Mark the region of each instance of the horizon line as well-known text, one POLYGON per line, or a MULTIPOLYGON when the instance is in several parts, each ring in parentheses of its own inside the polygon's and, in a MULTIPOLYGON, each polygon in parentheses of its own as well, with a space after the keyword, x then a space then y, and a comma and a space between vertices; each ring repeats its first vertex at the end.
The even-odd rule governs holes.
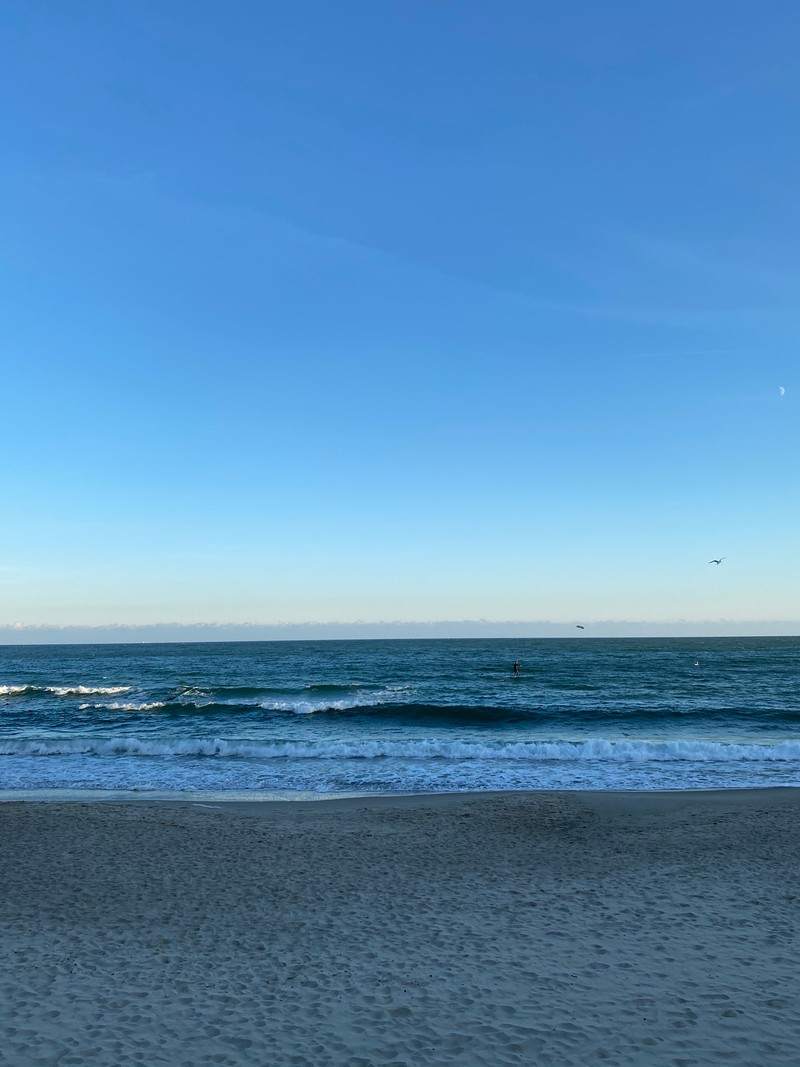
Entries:
POLYGON ((554 622, 547 620, 467 620, 347 622, 253 623, 207 622, 181 623, 26 623, 0 624, 0 645, 30 644, 197 643, 244 641, 425 639, 508 639, 589 638, 746 637, 800 637, 800 619, 760 619, 740 620, 718 619, 644 621, 611 619, 581 622, 554 622))

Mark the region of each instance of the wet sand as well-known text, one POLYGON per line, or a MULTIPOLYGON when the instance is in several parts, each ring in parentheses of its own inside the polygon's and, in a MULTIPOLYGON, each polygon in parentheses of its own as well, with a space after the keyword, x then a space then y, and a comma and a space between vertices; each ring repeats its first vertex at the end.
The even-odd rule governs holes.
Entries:
POLYGON ((800 1005, 794 937, 800 916, 799 789, 693 793, 517 793, 359 799, 300 803, 0 803, 0 915, 4 963, 0 971, 0 1062, 11 1067, 89 1065, 358 1067, 444 1065, 673 1065, 728 1064, 767 1067, 800 1063, 800 1005))

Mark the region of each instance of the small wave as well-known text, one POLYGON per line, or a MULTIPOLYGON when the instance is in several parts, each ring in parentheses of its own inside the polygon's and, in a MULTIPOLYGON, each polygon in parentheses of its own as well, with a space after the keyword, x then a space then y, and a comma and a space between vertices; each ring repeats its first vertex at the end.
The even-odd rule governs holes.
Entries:
MULTIPOLYGON (((298 715, 307 715, 319 713, 358 713, 386 711, 390 713, 398 709, 402 710, 404 705, 394 701, 400 701, 403 690, 384 690, 378 693, 365 693, 360 696, 354 694, 338 700, 325 699, 321 700, 296 699, 284 700, 262 700, 258 706, 266 711, 283 712, 298 715)), ((334 692, 341 691, 341 687, 318 687, 322 691, 334 688, 334 692)), ((317 687, 307 687, 311 690, 317 687)))
POLYGON ((590 706, 579 708, 558 705, 516 706, 438 704, 408 703, 402 695, 393 691, 335 700, 262 700, 259 706, 266 711, 306 715, 321 713, 337 714, 354 718, 414 721, 424 724, 470 725, 557 724, 561 727, 566 723, 607 723, 623 721, 627 724, 650 723, 679 719, 722 720, 758 718, 759 722, 770 721, 778 722, 798 720, 800 713, 792 709, 758 710, 727 708, 685 708, 673 706, 637 707, 615 707, 590 706))
POLYGON ((0 742, 0 756, 66 756, 70 755, 228 758, 316 760, 335 759, 474 760, 547 762, 714 762, 719 763, 800 761, 800 740, 773 744, 742 744, 694 741, 611 741, 600 738, 579 742, 534 742, 494 743, 443 741, 275 742, 267 744, 238 739, 205 739, 193 738, 158 741, 133 737, 99 739, 72 738, 7 741, 0 742))
MULTIPOLYGON (((109 710, 131 712, 149 712, 162 709, 165 705, 160 702, 145 702, 137 703, 114 702, 106 705, 94 705, 94 707, 100 710, 109 710)), ((89 705, 81 705, 85 708, 89 705)))
POLYGON ((95 686, 97 687, 79 685, 71 687, 46 687, 47 691, 59 696, 86 695, 116 695, 128 692, 132 690, 133 686, 95 686))
MULTIPOLYGON (((115 701, 108 703, 83 703, 79 705, 79 710, 84 711, 138 713, 149 713, 162 711, 171 715, 205 713, 216 711, 227 713, 237 710, 235 706, 209 703, 198 703, 191 701, 168 700, 166 701, 147 701, 133 702, 115 701)), ((245 705, 242 710, 253 711, 253 705, 245 705)))
POLYGON ((58 696, 111 695, 121 694, 132 690, 133 686, 86 686, 82 685, 70 686, 4 685, 0 687, 0 695, 26 695, 38 693, 46 693, 58 696))
MULTIPOLYGON (((383 689, 378 693, 346 696, 338 700, 324 699, 316 700, 304 698, 246 700, 246 694, 239 695, 234 699, 224 700, 196 691, 187 691, 177 696, 158 701, 97 703, 80 705, 83 711, 91 707, 101 711, 142 712, 162 711, 166 714, 199 714, 206 715, 224 713, 256 713, 260 711, 294 715, 309 715, 319 713, 339 714, 374 712, 391 714, 392 709, 402 709, 404 705, 393 702, 402 700, 407 687, 383 689)), ((345 687, 333 687, 336 692, 345 687)))
POLYGON ((366 693, 385 692, 407 692, 412 688, 407 685, 389 686, 373 683, 351 682, 353 683, 315 683, 299 686, 246 686, 224 685, 200 686, 196 685, 180 687, 176 690, 178 697, 221 697, 225 698, 236 697, 291 697, 311 693, 320 695, 325 694, 335 695, 362 692, 366 693))
POLYGON ((161 701, 86 703, 79 705, 79 710, 115 711, 125 713, 150 712, 162 712, 167 716, 184 715, 197 715, 208 716, 216 714, 252 714, 260 712, 268 712, 293 715, 309 715, 317 713, 346 713, 358 710, 363 706, 351 701, 323 701, 315 702, 299 700, 285 701, 278 700, 247 702, 243 700, 224 702, 212 699, 204 701, 197 698, 193 700, 171 699, 161 701))

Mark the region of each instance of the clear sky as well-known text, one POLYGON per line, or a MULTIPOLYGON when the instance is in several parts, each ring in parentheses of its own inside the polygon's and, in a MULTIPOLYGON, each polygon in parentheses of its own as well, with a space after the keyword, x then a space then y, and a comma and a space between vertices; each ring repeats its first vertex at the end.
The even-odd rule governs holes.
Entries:
POLYGON ((550 619, 555 624, 718 622, 800 619, 800 412, 799 7, 793 2, 452 0, 297 0, 289 4, 211 0, 5 0, 0 10, 3 62, 0 71, 0 329, 3 522, 0 526, 0 626, 550 619))

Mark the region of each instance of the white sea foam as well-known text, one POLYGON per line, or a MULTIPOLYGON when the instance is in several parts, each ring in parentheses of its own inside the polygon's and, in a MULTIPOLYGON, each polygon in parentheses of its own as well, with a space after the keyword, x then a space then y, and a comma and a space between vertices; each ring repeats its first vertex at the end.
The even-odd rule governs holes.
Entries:
POLYGON ((17 695, 23 693, 49 693, 57 696, 90 695, 115 695, 128 692, 134 687, 125 685, 119 686, 86 686, 82 685, 68 686, 6 685, 2 685, 0 689, 0 695, 17 695))
POLYGON ((165 705, 160 702, 125 703, 117 702, 113 702, 107 705, 94 705, 95 708, 106 710, 114 710, 130 712, 152 711, 162 709, 165 705))
POLYGON ((245 740, 217 738, 205 740, 193 738, 158 741, 133 737, 85 739, 81 738, 6 740, 0 741, 0 755, 29 756, 110 755, 162 757, 208 757, 258 759, 325 759, 478 760, 536 762, 621 762, 625 763, 670 762, 800 762, 800 740, 773 744, 739 744, 696 741, 612 741, 599 738, 580 742, 525 742, 487 744, 479 742, 430 740, 392 741, 341 741, 257 743, 245 740))
POLYGON ((281 711, 296 715, 308 715, 327 712, 343 711, 368 706, 377 702, 383 703, 386 701, 366 697, 362 700, 351 698, 340 700, 305 701, 304 700, 284 701, 261 701, 257 706, 267 711, 281 711))
POLYGON ((79 710, 87 710, 92 709, 100 711, 145 712, 157 711, 166 708, 185 707, 190 709, 196 706, 191 703, 182 705, 181 702, 172 702, 168 704, 160 701, 145 702, 122 702, 116 701, 108 703, 83 703, 79 705, 79 710))
POLYGON ((395 686, 376 691, 365 691, 361 693, 353 693, 339 699, 325 699, 311 700, 303 699, 281 700, 262 700, 257 705, 263 709, 270 711, 283 711, 297 715, 309 715, 318 713, 342 711, 375 705, 404 703, 408 700, 409 686, 395 686))
MULTIPOLYGON (((328 712, 341 712, 374 705, 402 702, 405 689, 398 688, 352 695, 339 699, 328 699, 310 700, 297 698, 293 699, 219 698, 199 691, 182 693, 181 698, 169 701, 135 702, 112 702, 104 704, 80 704, 81 711, 93 707, 102 710, 129 712, 146 712, 164 709, 171 710, 200 711, 210 706, 237 708, 246 708, 304 716, 328 712)), ((70 693, 102 694, 106 695, 126 692, 133 687, 120 687, 116 689, 72 689, 70 693)), ((65 695, 66 689, 58 694, 65 695)))
POLYGON ((76 686, 52 687, 44 687, 44 691, 50 692, 58 696, 87 695, 116 695, 128 692, 134 687, 130 686, 89 686, 80 685, 76 686))

